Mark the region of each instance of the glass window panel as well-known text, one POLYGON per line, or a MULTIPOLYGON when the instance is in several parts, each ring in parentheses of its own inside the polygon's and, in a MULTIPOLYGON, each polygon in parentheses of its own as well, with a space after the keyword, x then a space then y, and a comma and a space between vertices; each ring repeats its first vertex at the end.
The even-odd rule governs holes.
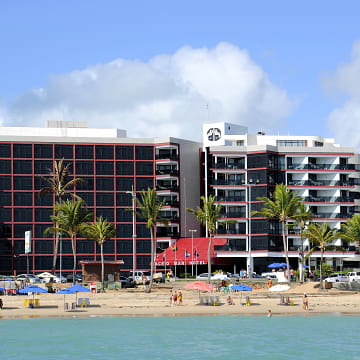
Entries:
POLYGON ((150 231, 146 226, 146 224, 137 224, 136 227, 136 234, 138 238, 143 238, 150 237, 150 231))
POLYGON ((90 192, 77 192, 76 194, 82 198, 88 206, 93 206, 94 204, 94 193, 90 192))
POLYGON ((116 178, 116 187, 117 191, 131 191, 134 184, 134 179, 131 177, 123 177, 119 178, 116 178))
POLYGON ((13 147, 13 157, 16 158, 32 158, 32 144, 14 144, 13 147))
POLYGON ((32 206, 33 204, 33 194, 30 192, 25 192, 17 193, 19 192, 14 192, 14 205, 17 206, 32 206))
POLYGON ((154 179, 152 178, 136 178, 136 190, 139 191, 145 191, 149 188, 154 188, 154 179))
POLYGON ((84 180, 82 182, 76 185, 76 190, 94 190, 94 178, 92 177, 80 177, 84 180))
POLYGON ((134 173, 134 163, 132 162, 128 162, 122 161, 116 163, 116 175, 133 175, 134 173))
MULTIPOLYGON (((37 190, 39 190, 43 188, 44 187, 49 187, 48 181, 47 183, 44 178, 44 177, 39 176, 35 176, 34 179, 34 188, 37 190)), ((15 182, 15 176, 14 178, 14 184, 15 182)), ((31 179, 31 177, 27 177, 30 179, 31 179)), ((46 176, 45 178, 47 178, 46 176)))
POLYGON ((117 208, 116 211, 116 221, 119 222, 131 222, 133 217, 132 211, 130 209, 122 208, 117 208))
POLYGON ((110 222, 114 222, 114 209, 112 208, 96 208, 96 216, 97 218, 101 216, 105 219, 106 219, 110 222))
POLYGON ((117 224, 117 237, 132 237, 132 224, 117 224))
POLYGON ((136 256, 136 259, 137 269, 149 269, 151 260, 150 254, 149 256, 136 256))
POLYGON ((14 180, 13 178, 14 184, 14 189, 17 190, 32 190, 32 177, 30 176, 14 176, 14 180))
POLYGON ((117 206, 132 206, 132 198, 131 194, 123 193, 117 193, 116 196, 116 202, 117 206))
POLYGON ((2 222, 10 222, 12 218, 12 213, 11 208, 0 208, 0 218, 2 222))
POLYGON ((151 251, 151 241, 149 240, 136 240, 136 252, 139 253, 150 253, 151 251))
POLYGON ((52 257, 50 256, 36 256, 35 259, 35 270, 38 271, 44 271, 52 268, 52 257))
POLYGON ((99 206, 114 206, 114 194, 112 193, 97 193, 96 196, 96 205, 99 206))
POLYGON ((14 243, 14 253, 17 254, 24 254, 25 252, 25 241, 19 240, 15 240, 14 243))
POLYGON ((32 222, 33 218, 32 213, 32 208, 14 208, 14 221, 17 222, 32 222))
POLYGON ((154 156, 154 150, 153 146, 136 146, 136 160, 153 160, 154 156))
POLYGON ((28 231, 32 231, 32 224, 15 224, 14 227, 14 238, 20 238, 24 239, 25 237, 25 232, 28 231))
POLYGON ((43 174, 41 175, 49 174, 53 169, 53 162, 49 160, 35 160, 34 163, 34 174, 43 174))
POLYGON ((118 240, 116 241, 117 253, 132 253, 133 249, 133 241, 131 240, 118 240))
POLYGON ((133 146, 125 146, 117 145, 116 148, 116 159, 121 160, 133 160, 134 157, 133 146))
MULTIPOLYGON (((0 238, 0 254, 3 255, 11 254, 12 252, 12 243, 10 240, 2 238, 0 238)), ((4 259, 4 257, 1 257, 1 259, 0 263, 1 264, 4 259)), ((1 231, 0 229, 0 233, 1 235, 1 231)), ((1 269, 1 265, 0 265, 0 269, 1 269)))
POLYGON ((54 248, 54 244, 53 240, 37 240, 34 245, 34 249, 36 254, 53 254, 54 248))
POLYGON ((72 159, 73 157, 73 145, 63 145, 55 144, 55 158, 58 159, 63 159, 61 158, 68 159, 72 159))
POLYGON ((96 180, 96 187, 97 191, 101 190, 106 191, 110 191, 114 190, 114 179, 109 177, 110 178, 105 178, 97 177, 96 180))
POLYGON ((9 224, 0 224, 0 237, 3 238, 10 238, 12 236, 12 232, 11 225, 9 224))
POLYGON ((77 161, 76 164, 76 173, 77 175, 81 175, 85 174, 86 175, 93 175, 94 173, 94 163, 91 161, 77 161))
POLYGON ((76 145, 75 148, 75 154, 77 159, 93 159, 94 157, 94 149, 93 145, 76 145))
POLYGON ((113 159, 114 157, 114 147, 111 145, 96 145, 96 159, 113 159))
POLYGON ((84 254, 94 254, 95 242, 96 241, 88 240, 77 240, 76 243, 76 249, 77 253, 84 254))
POLYGON ((0 176, 0 190, 10 190, 11 188, 11 177, 7 176, 0 176))
POLYGON ((5 158, 11 158, 11 144, 0 144, 0 157, 5 158))
POLYGON ((50 216, 54 215, 53 214, 53 209, 51 208, 35 208, 35 221, 38 222, 50 222, 51 220, 50 216))
POLYGON ((96 162, 96 174, 99 175, 113 175, 114 173, 114 166, 113 162, 105 161, 103 162, 96 162))
POLYGON ((0 192, 0 204, 3 206, 11 206, 12 204, 11 193, 9 192, 0 192))
POLYGON ((46 224, 35 224, 34 229, 35 227, 35 231, 34 236, 36 238, 52 238, 55 236, 51 233, 50 233, 46 236, 45 237, 44 232, 47 228, 51 228, 52 226, 52 224, 50 223, 46 224))
POLYGON ((1 160, 0 163, 0 173, 3 174, 11 174, 11 160, 1 160))
POLYGON ((34 195, 35 202, 35 206, 52 206, 53 204, 53 194, 49 193, 50 194, 43 194, 40 199, 38 195, 40 193, 36 192, 34 195))
POLYGON ((136 165, 136 175, 153 175, 154 171, 154 169, 153 162, 137 162, 136 165))
POLYGON ((14 160, 13 163, 13 170, 14 174, 32 174, 32 161, 30 160, 14 160))
POLYGON ((35 144, 34 147, 34 157, 37 158, 43 158, 52 159, 53 157, 53 145, 49 144, 35 144))
MULTIPOLYGON (((103 250, 104 254, 114 254, 115 252, 115 243, 114 239, 110 239, 106 241, 103 246, 103 250)), ((100 247, 97 243, 96 245, 96 250, 97 254, 100 254, 100 247)))

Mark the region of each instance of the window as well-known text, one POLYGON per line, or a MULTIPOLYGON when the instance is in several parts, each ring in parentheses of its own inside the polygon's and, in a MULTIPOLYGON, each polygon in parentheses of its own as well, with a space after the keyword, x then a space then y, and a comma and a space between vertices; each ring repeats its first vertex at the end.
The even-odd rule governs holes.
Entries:
POLYGON ((0 163, 0 173, 3 174, 11 174, 11 161, 9 160, 1 160, 0 163))
POLYGON ((322 143, 324 142, 314 141, 314 146, 317 147, 323 147, 324 144, 322 143))
POLYGON ((150 236, 150 231, 146 226, 146 224, 137 224, 136 227, 136 234, 138 238, 149 238, 150 236))
POLYGON ((12 204, 11 193, 9 192, 0 192, 0 204, 3 206, 11 206, 12 204))
POLYGON ((34 163, 34 174, 47 174, 51 171, 53 170, 53 163, 52 161, 44 160, 35 160, 34 163))
POLYGON ((13 157, 16 158, 32 158, 32 145, 30 144, 14 144, 13 147, 13 157))
MULTIPOLYGON (((115 243, 114 239, 109 239, 104 243, 103 248, 103 250, 104 254, 109 253, 107 254, 112 253, 112 255, 115 251, 115 243)), ((96 245, 96 250, 97 254, 100 254, 101 250, 100 251, 100 247, 97 243, 96 245)))
MULTIPOLYGON (((44 179, 44 178, 39 176, 35 176, 34 179, 34 187, 36 190, 40 190, 41 189, 44 187, 48 187, 49 185, 44 179)), ((31 184, 32 177, 14 177, 14 183, 15 185, 15 180, 16 178, 23 179, 29 179, 31 184)), ((29 189, 32 189, 32 183, 30 187, 29 189)), ((23 190, 28 190, 26 189, 25 189, 23 190)))
POLYGON ((32 222, 33 220, 32 212, 32 208, 14 208, 14 222, 32 222))
POLYGON ((114 166, 113 162, 96 162, 96 174, 99 175, 113 175, 114 173, 114 166))
POLYGON ((35 244, 36 247, 35 250, 37 254, 52 254, 53 252, 54 244, 52 240, 37 240, 35 244))
POLYGON ((77 192, 77 195, 81 197, 85 202, 87 205, 88 206, 93 206, 94 204, 94 193, 90 192, 77 192))
POLYGON ((116 146, 116 159, 119 160, 133 160, 134 156, 133 146, 116 146))
POLYGON ((116 205, 119 206, 132 206, 132 196, 131 194, 123 193, 117 193, 116 196, 116 205))
POLYGON ((116 178, 116 189, 122 191, 131 191, 134 184, 134 179, 131 177, 124 177, 120 178, 116 178))
POLYGON ((10 190, 11 188, 11 177, 7 176, 1 176, 0 179, 0 190, 10 190))
POLYGON ((17 206, 32 206, 33 204, 33 194, 30 192, 24 192, 18 193, 20 192, 14 192, 14 205, 17 206))
POLYGON ((133 244, 132 240, 118 240, 116 241, 117 253, 132 253, 133 248, 133 244))
POLYGON ((12 213, 11 208, 0 208, 0 218, 2 222, 10 222, 12 218, 12 213))
POLYGON ((10 238, 12 235, 11 229, 11 225, 5 224, 0 224, 0 237, 3 238, 10 238))
POLYGON ((113 159, 114 157, 114 149, 112 145, 96 145, 96 159, 113 159))
POLYGON ((152 146, 136 146, 136 159, 139 160, 153 160, 154 156, 154 151, 152 146))
POLYGON ((94 190, 94 178, 92 177, 82 177, 83 181, 77 184, 76 186, 76 190, 94 190))
POLYGON ((151 251, 151 241, 147 240, 136 240, 136 252, 139 253, 150 253, 151 251))
POLYGON ((106 219, 110 222, 114 222, 114 209, 112 208, 96 208, 96 216, 97 218, 101 216, 105 219, 106 219))
POLYGON ((122 208, 117 208, 116 211, 116 221, 119 222, 131 222, 133 217, 132 211, 130 209, 122 208))
POLYGON ((100 177, 96 178, 96 189, 102 191, 100 190, 110 191, 114 190, 114 179, 112 178, 105 178, 100 177))
POLYGON ((30 160, 14 160, 13 163, 13 170, 14 174, 32 174, 32 161, 30 160))
POLYGON ((76 161, 76 174, 79 175, 90 175, 94 174, 94 163, 91 161, 76 161))
POLYGON ((61 158, 68 159, 72 159, 73 157, 73 145, 61 145, 55 144, 55 158, 58 159, 63 159, 61 158))
POLYGON ((17 254, 24 254, 25 250, 25 242, 20 240, 21 241, 17 240, 19 241, 14 241, 14 253, 17 254))
POLYGON ((52 267, 52 260, 53 260, 52 256, 36 256, 35 259, 35 269, 39 271, 43 271, 52 267))
POLYGON ((49 159, 53 158, 53 145, 47 144, 35 144, 34 147, 34 157, 37 158, 47 158, 49 159))
POLYGON ((94 157, 94 147, 91 145, 76 145, 75 148, 75 155, 76 159, 93 159, 94 157))
POLYGON ((50 223, 46 224, 35 224, 35 230, 34 237, 37 238, 53 238, 54 235, 51 233, 50 233, 45 236, 44 233, 47 228, 52 227, 52 224, 50 223))
POLYGON ((27 231, 32 231, 32 224, 15 224, 14 227, 14 238, 20 238, 24 239, 26 230, 27 231))
POLYGON ((133 175, 134 173, 134 163, 132 162, 127 162, 121 161, 123 162, 117 162, 116 165, 116 175, 133 175))
POLYGON ((35 221, 38 222, 49 222, 51 221, 50 216, 54 215, 53 214, 53 209, 51 208, 36 208, 35 211, 35 221))
POLYGON ((153 178, 147 178, 143 177, 145 178, 136 178, 136 190, 139 191, 145 191, 149 188, 153 188, 154 186, 154 182, 153 178))
POLYGON ((77 239, 76 246, 77 253, 86 254, 92 254, 94 253, 95 245, 95 241, 87 240, 78 240, 77 239))
POLYGON ((276 142, 277 146, 292 147, 306 147, 307 145, 307 141, 305 140, 277 140, 276 142))
POLYGON ((15 176, 13 182, 14 180, 14 189, 17 190, 32 190, 32 177, 30 176, 15 176))
MULTIPOLYGON (((38 195, 40 193, 36 192, 34 195, 35 201, 35 206, 52 206, 53 204, 53 194, 43 194, 40 199, 38 195)), ((15 196, 15 193, 14 194, 15 196)))
POLYGON ((117 237, 132 237, 132 224, 118 224, 117 227, 117 237))
POLYGON ((149 256, 137 256, 136 259, 137 269, 149 269, 151 260, 151 257, 149 256))
POLYGON ((154 171, 154 167, 153 162, 137 162, 136 165, 136 174, 139 175, 153 175, 154 171))
POLYGON ((0 157, 5 158, 10 158, 11 156, 11 144, 0 144, 0 157))
POLYGON ((96 205, 99 206, 114 206, 114 195, 111 193, 97 193, 96 196, 96 205))
POLYGON ((244 146, 244 140, 237 140, 236 142, 236 146, 244 146))

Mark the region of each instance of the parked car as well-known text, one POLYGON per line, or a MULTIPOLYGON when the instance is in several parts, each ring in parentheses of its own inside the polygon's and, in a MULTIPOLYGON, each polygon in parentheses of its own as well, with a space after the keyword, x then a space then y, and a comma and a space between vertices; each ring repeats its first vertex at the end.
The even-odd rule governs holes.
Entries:
POLYGON ((230 278, 230 279, 237 280, 241 279, 240 275, 232 273, 226 273, 226 276, 230 278))
POLYGON ((349 279, 349 281, 360 281, 360 272, 349 272, 347 275, 349 279))
POLYGON ((142 283, 143 281, 143 275, 147 276, 146 277, 146 280, 147 282, 150 281, 151 273, 148 271, 135 271, 135 279, 133 279, 133 275, 131 271, 129 278, 136 282, 137 283, 142 283))
MULTIPOLYGON (((208 273, 201 273, 203 274, 199 274, 196 278, 200 280, 207 280, 208 278, 208 273)), ((215 276, 214 275, 214 273, 211 273, 211 277, 215 276)))
POLYGON ((57 274, 55 275, 48 272, 45 272, 37 275, 40 278, 42 283, 47 283, 51 282, 58 283, 62 282, 62 283, 67 281, 67 280, 62 274, 60 279, 60 274, 57 274))
POLYGON ((338 282, 344 282, 349 281, 349 277, 345 274, 341 273, 333 273, 325 279, 323 280, 326 282, 333 282, 331 283, 338 282))
MULTIPOLYGON (((76 272, 75 277, 76 282, 82 282, 83 278, 81 274, 77 274, 76 272)), ((73 273, 71 273, 67 275, 66 278, 67 282, 73 282, 73 273)))
POLYGON ((32 284, 37 283, 41 283, 41 279, 36 276, 32 274, 20 274, 16 276, 16 280, 18 280, 31 283, 32 284))
POLYGON ((130 288, 135 287, 135 283, 132 278, 133 277, 128 277, 120 276, 119 280, 120 284, 121 282, 122 288, 130 288))

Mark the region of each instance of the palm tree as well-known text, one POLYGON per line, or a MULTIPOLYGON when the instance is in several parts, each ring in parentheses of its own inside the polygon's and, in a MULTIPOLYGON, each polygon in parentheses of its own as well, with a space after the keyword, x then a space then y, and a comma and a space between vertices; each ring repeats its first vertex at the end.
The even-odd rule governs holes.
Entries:
POLYGON ((93 214, 88 212, 85 202, 81 199, 73 200, 68 200, 56 203, 55 206, 56 215, 51 216, 51 219, 56 226, 45 229, 45 234, 52 232, 58 232, 69 236, 71 240, 74 261, 73 270, 73 278, 75 281, 76 263, 76 257, 75 244, 74 242, 76 235, 81 233, 85 223, 93 219, 93 214))
POLYGON ((346 224, 342 224, 342 228, 341 229, 342 231, 341 236, 344 240, 352 242, 360 243, 360 214, 354 214, 352 218, 348 220, 346 224))
POLYGON ((301 202, 301 198, 284 184, 278 184, 275 189, 274 196, 274 201, 267 197, 258 198, 258 200, 264 201, 265 205, 261 211, 253 211, 251 216, 258 216, 265 217, 269 219, 277 219, 282 225, 282 232, 284 252, 285 254, 287 266, 288 283, 290 286, 290 277, 288 252, 285 231, 287 222, 291 219, 295 219, 296 214, 299 206, 301 202))
POLYGON ((157 223, 162 223, 166 226, 168 225, 168 221, 166 219, 158 218, 159 212, 163 205, 166 200, 160 203, 157 197, 156 189, 148 188, 146 192, 144 191, 141 192, 141 199, 137 199, 137 206, 139 210, 136 214, 140 217, 147 220, 147 228, 149 228, 151 237, 151 274, 149 290, 147 291, 151 292, 154 270, 155 248, 154 238, 154 234, 157 223))
POLYGON ((333 240, 340 236, 336 231, 336 229, 331 229, 327 223, 321 223, 323 224, 315 223, 311 223, 308 228, 304 233, 304 237, 305 236, 312 242, 319 247, 321 252, 320 267, 320 288, 323 289, 322 278, 322 271, 323 255, 326 247, 333 242, 333 240))
MULTIPOLYGON (((60 205, 64 197, 68 190, 77 184, 83 181, 81 178, 75 178, 71 180, 68 180, 71 173, 70 168, 70 163, 63 165, 63 159, 58 162, 56 160, 54 163, 54 171, 50 170, 49 173, 50 177, 45 177, 41 178, 49 185, 44 187, 39 191, 38 196, 39 198, 45 194, 54 193, 55 195, 55 203, 57 198, 60 205)), ((53 273, 55 273, 57 257, 58 253, 59 237, 59 232, 55 231, 55 246, 53 259, 53 263, 51 271, 53 273)), ((58 224, 55 224, 55 227, 58 227, 58 224)))
POLYGON ((199 223, 204 226, 208 225, 207 226, 209 233, 208 258, 208 282, 210 285, 211 275, 211 254, 212 238, 216 231, 216 224, 219 219, 222 215, 221 214, 222 205, 220 200, 215 206, 215 196, 211 195, 207 199, 203 196, 201 196, 201 200, 203 204, 202 208, 198 207, 197 206, 196 210, 192 209, 187 209, 187 211, 191 212, 199 223))
POLYGON ((101 274, 102 292, 104 292, 104 263, 103 246, 105 242, 116 235, 116 230, 113 223, 108 222, 107 219, 104 219, 100 216, 94 223, 88 224, 83 225, 81 230, 85 237, 89 239, 93 239, 99 244, 101 251, 101 274))
POLYGON ((305 203, 300 203, 295 216, 295 220, 298 225, 300 225, 300 231, 301 249, 300 254, 301 252, 301 261, 300 278, 300 282, 304 282, 304 242, 303 233, 305 229, 307 223, 311 220, 312 220, 312 216, 311 209, 306 207, 305 203))

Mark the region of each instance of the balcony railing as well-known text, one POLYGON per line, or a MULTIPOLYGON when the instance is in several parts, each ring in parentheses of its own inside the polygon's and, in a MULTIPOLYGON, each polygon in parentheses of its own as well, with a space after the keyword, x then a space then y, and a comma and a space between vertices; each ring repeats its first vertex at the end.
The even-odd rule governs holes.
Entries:
POLYGON ((339 218, 344 219, 351 218, 353 215, 353 213, 319 213, 315 214, 311 214, 314 219, 324 218, 325 219, 337 219, 339 218))
POLYGON ((178 174, 178 170, 164 169, 157 169, 156 171, 156 175, 170 175, 177 176, 178 174))
POLYGON ((303 200, 306 202, 329 202, 333 203, 340 202, 348 202, 353 203, 354 201, 355 200, 349 197, 319 197, 309 196, 307 197, 303 197, 303 200))
POLYGON ((354 170, 356 165, 352 164, 341 165, 339 164, 292 164, 288 164, 287 169, 304 170, 354 170))
POLYGON ((221 212, 221 217, 226 218, 246 218, 246 212, 244 211, 235 211, 233 212, 221 212))
POLYGON ((178 191, 179 187, 176 185, 171 185, 173 186, 169 185, 168 186, 166 185, 157 185, 156 187, 156 191, 178 191))
MULTIPOLYGON (((163 205, 164 206, 171 206, 178 207, 179 205, 179 201, 175 200, 166 200, 163 205)), ((160 197, 159 200, 161 202, 163 201, 160 197)))
POLYGON ((233 169, 245 169, 245 164, 243 163, 231 164, 219 163, 215 163, 211 165, 211 168, 216 169, 230 170, 233 169))
POLYGON ((174 160, 178 160, 178 154, 164 153, 159 153, 161 154, 156 154, 155 159, 158 160, 167 159, 174 160))
POLYGON ((245 179, 241 179, 239 180, 214 180, 212 181, 212 185, 223 185, 234 186, 238 186, 245 185, 245 179))
POLYGON ((335 180, 288 180, 287 185, 292 186, 339 186, 337 187, 346 186, 351 186, 358 185, 360 184, 359 179, 350 179, 345 181, 335 180))
POLYGON ((241 195, 239 196, 217 196, 215 197, 215 201, 219 201, 221 200, 223 202, 241 202, 246 201, 246 199, 245 195, 241 195))
POLYGON ((230 235, 244 235, 246 233, 246 229, 244 228, 234 229, 218 228, 216 232, 217 234, 221 234, 221 235, 225 234, 230 235))
POLYGON ((214 245, 214 251, 246 251, 246 245, 231 245, 228 244, 224 245, 214 245))
POLYGON ((159 217, 162 217, 160 218, 165 219, 169 221, 170 222, 179 222, 179 217, 177 216, 173 216, 161 215, 161 213, 159 213, 159 217))

